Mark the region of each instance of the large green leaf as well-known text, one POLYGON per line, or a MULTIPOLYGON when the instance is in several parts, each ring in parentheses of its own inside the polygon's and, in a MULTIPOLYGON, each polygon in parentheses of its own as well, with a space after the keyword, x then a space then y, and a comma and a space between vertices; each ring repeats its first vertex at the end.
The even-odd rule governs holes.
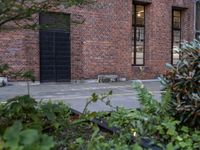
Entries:
POLYGON ((39 137, 38 132, 37 130, 32 129, 28 129, 23 131, 20 133, 20 144, 27 145, 33 144, 33 143, 37 141, 39 137))
POLYGON ((14 123, 14 125, 6 129, 6 130, 3 137, 6 142, 6 147, 10 147, 12 150, 16 150, 18 146, 18 144, 20 140, 19 134, 22 129, 22 125, 21 122, 18 121, 14 123))

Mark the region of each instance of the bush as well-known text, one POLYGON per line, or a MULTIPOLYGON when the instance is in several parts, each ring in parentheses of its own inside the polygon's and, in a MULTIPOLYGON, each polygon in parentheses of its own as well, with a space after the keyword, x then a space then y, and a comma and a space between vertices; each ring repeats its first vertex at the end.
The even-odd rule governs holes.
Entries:
POLYGON ((176 116, 180 121, 186 125, 191 125, 189 126, 200 128, 200 44, 198 41, 194 40, 193 42, 189 43, 184 43, 181 48, 179 52, 181 56, 179 61, 173 66, 170 64, 166 64, 169 69, 169 70, 166 74, 161 77, 161 80, 165 87, 171 90, 172 92, 173 105, 174 111, 174 116, 176 116))
MULTIPOLYGON (((76 138, 82 137, 84 139, 89 139, 93 131, 93 124, 87 122, 73 123, 81 118, 78 116, 74 116, 69 107, 62 102, 54 103, 50 101, 46 102, 38 102, 34 99, 27 95, 23 96, 20 96, 10 99, 5 103, 0 103, 0 150, 5 148, 1 147, 2 142, 4 147, 11 141, 10 137, 9 139, 5 138, 5 134, 7 134, 7 131, 12 130, 18 126, 17 131, 12 133, 14 137, 13 138, 18 140, 18 144, 14 143, 16 147, 22 147, 22 150, 31 150, 30 147, 37 148, 33 150, 47 150, 44 148, 39 148, 46 145, 45 142, 49 142, 49 147, 52 148, 50 141, 54 141, 54 145, 53 149, 58 150, 63 150, 66 148, 72 149, 72 144, 76 138), (28 139, 32 140, 29 145, 25 145, 20 142, 25 140, 23 139, 24 135, 28 139), (45 138, 46 139, 43 143, 42 140, 45 138), (23 137, 20 137, 22 133, 23 137), (52 136, 53 140, 50 140, 52 136), (38 143, 38 139, 41 143, 38 143)), ((8 145, 7 149, 14 150, 16 149, 11 146, 13 145, 8 145)))
POLYGON ((51 102, 50 101, 45 103, 41 102, 38 102, 34 99, 27 95, 24 96, 20 96, 7 100, 7 102, 1 106, 0 117, 1 124, 0 125, 0 131, 5 129, 7 126, 11 126, 14 122, 16 120, 21 120, 22 122, 27 127, 34 128, 42 131, 43 130, 51 130, 52 132, 58 128, 68 123, 70 111, 68 107, 62 103, 55 104, 51 102))
POLYGON ((69 107, 62 103, 42 102, 38 102, 29 96, 24 96, 16 97, 7 101, 5 104, 0 104, 0 150, 15 150, 19 149, 24 150, 67 150, 108 150, 112 149, 121 150, 148 150, 199 150, 200 146, 200 130, 183 125, 181 122, 171 115, 171 91, 167 90, 160 101, 155 100, 152 94, 141 84, 133 84, 138 94, 138 98, 141 105, 141 109, 127 109, 120 107, 113 107, 109 99, 112 92, 108 92, 107 94, 99 95, 93 93, 92 95, 86 104, 84 114, 80 115, 76 115, 72 113, 69 107), (91 113, 87 110, 87 106, 98 101, 101 101, 115 110, 111 112, 101 112, 91 113), (99 125, 105 125, 105 120, 109 126, 117 130, 110 132, 107 130, 103 130, 91 121, 98 117, 99 125))
POLYGON ((34 129, 23 129, 22 123, 18 121, 14 123, 13 126, 9 127, 5 130, 5 132, 2 137, 0 135, 0 150, 5 150, 3 149, 12 150, 49 150, 54 147, 54 145, 53 138, 47 135, 38 133, 38 131, 34 129))
POLYGON ((0 76, 6 77, 8 73, 9 68, 10 69, 8 64, 4 64, 0 63, 0 76))
POLYGON ((103 134, 97 129, 89 140, 84 140, 81 138, 77 139, 74 144, 76 149, 101 150, 108 150, 112 149, 123 150, 148 150, 146 149, 155 150, 199 150, 200 144, 200 131, 187 127, 181 124, 179 120, 177 120, 168 113, 172 110, 170 106, 171 98, 170 91, 167 91, 163 96, 162 100, 159 102, 153 98, 152 94, 141 84, 133 85, 137 91, 140 104, 141 104, 141 109, 137 109, 131 108, 132 109, 127 109, 120 107, 116 108, 116 111, 111 112, 106 115, 105 113, 99 113, 98 117, 102 118, 108 122, 110 127, 115 127, 119 129, 119 130, 110 136, 103 134))

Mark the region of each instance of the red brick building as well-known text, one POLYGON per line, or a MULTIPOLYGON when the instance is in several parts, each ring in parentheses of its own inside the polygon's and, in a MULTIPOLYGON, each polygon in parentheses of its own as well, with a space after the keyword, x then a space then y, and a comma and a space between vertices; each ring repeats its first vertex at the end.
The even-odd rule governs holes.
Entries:
POLYGON ((185 40, 190 41, 200 34, 200 2, 193 0, 102 0, 98 0, 97 3, 82 7, 83 8, 74 7, 67 9, 62 8, 53 10, 49 13, 41 14, 38 20, 42 25, 46 24, 50 25, 50 28, 38 31, 21 29, 14 29, 4 30, 0 32, 0 60, 9 64, 16 70, 21 69, 28 70, 33 69, 38 81, 46 82, 47 81, 63 81, 87 79, 96 79, 98 75, 107 74, 112 74, 117 75, 121 78, 134 79, 139 79, 143 78, 147 79, 154 78, 165 72, 165 63, 175 63, 179 57, 174 50, 180 46, 181 41, 185 40))

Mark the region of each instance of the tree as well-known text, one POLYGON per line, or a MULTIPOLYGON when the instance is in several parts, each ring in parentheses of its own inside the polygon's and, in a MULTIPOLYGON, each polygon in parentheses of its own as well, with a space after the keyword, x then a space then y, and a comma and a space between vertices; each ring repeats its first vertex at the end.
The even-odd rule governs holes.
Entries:
POLYGON ((73 5, 82 5, 87 3, 91 0, 0 0, 0 28, 4 25, 10 22, 12 22, 19 26, 18 21, 22 19, 28 21, 24 24, 26 24, 26 26, 31 24, 28 24, 32 18, 33 15, 42 12, 46 11, 54 7, 56 7, 62 5, 67 8, 73 5))

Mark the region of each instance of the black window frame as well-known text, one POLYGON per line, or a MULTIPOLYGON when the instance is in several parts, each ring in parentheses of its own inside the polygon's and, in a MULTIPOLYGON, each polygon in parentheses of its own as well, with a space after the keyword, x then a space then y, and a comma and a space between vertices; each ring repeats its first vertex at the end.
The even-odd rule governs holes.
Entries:
MULTIPOLYGON (((197 27, 198 25, 197 25, 197 20, 199 19, 197 18, 197 3, 199 3, 200 4, 200 0, 197 0, 195 1, 195 21, 194 24, 195 24, 195 38, 200 41, 200 26, 199 27, 197 27), (197 38, 197 34, 199 36, 199 38, 197 38)), ((199 9, 200 9, 200 8, 199 9)), ((199 10, 200 11, 200 10, 199 10)))
POLYGON ((135 32, 131 34, 134 34, 134 39, 132 39, 132 42, 134 42, 134 47, 132 47, 132 51, 134 54, 134 56, 132 58, 132 66, 145 66, 145 24, 146 20, 145 11, 145 5, 141 4, 137 4, 133 3, 132 6, 133 7, 135 8, 131 11, 135 11, 133 12, 132 13, 132 19, 135 19, 133 20, 132 21, 132 28, 134 31, 135 32), (144 28, 144 33, 143 37, 144 35, 143 48, 143 63, 141 64, 137 64, 137 60, 136 62, 137 58, 136 56, 137 51, 136 46, 137 40, 136 36, 137 38, 137 28, 140 27, 144 28), (138 25, 136 19, 137 21, 137 6, 142 6, 144 9, 144 25, 138 25), (134 17, 133 15, 134 13, 134 17))
MULTIPOLYGON (((182 22, 181 24, 182 20, 182 11, 178 9, 172 8, 172 42, 171 46, 172 44, 171 53, 171 64, 174 65, 174 56, 173 58, 174 54, 174 50, 173 52, 174 48, 174 33, 175 31, 179 31, 180 33, 180 42, 179 49, 181 46, 181 41, 182 33, 181 35, 182 29, 182 22), (180 12, 180 27, 178 27, 180 28, 174 27, 174 16, 175 18, 174 13, 176 11, 180 12)), ((180 54, 179 57, 180 59, 180 54)))

